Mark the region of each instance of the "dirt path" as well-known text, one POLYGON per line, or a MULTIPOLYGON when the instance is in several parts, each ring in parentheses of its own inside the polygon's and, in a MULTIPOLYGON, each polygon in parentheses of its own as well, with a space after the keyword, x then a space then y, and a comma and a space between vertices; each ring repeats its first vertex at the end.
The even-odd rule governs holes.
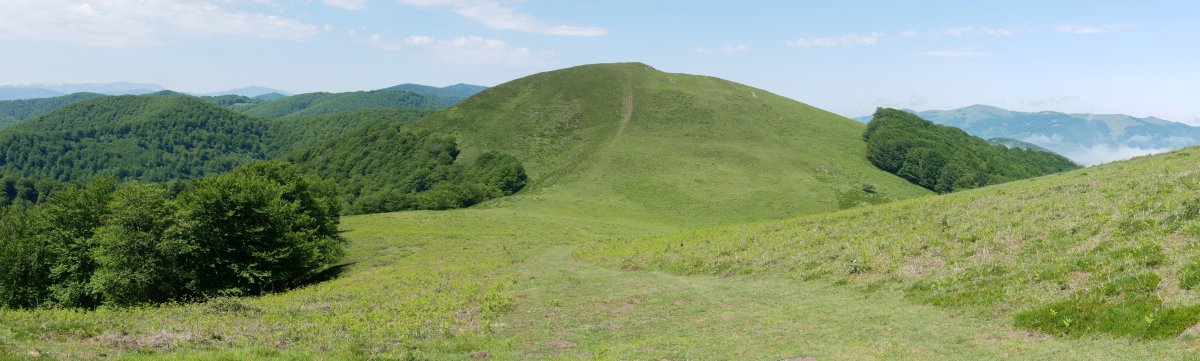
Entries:
POLYGON ((613 149, 618 141, 621 139, 631 120, 634 110, 634 91, 631 77, 627 79, 625 85, 625 94, 623 102, 622 116, 615 134, 605 149, 606 154, 610 153, 613 149))
POLYGON ((626 87, 622 118, 615 136, 613 139, 614 144, 624 133, 632 117, 634 109, 634 102, 633 98, 634 96, 632 79, 627 79, 626 83, 626 87))

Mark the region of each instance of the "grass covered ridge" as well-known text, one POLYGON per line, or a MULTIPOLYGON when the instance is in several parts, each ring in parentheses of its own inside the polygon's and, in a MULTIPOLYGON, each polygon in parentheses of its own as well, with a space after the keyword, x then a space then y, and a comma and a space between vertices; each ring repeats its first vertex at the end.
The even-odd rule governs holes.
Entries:
POLYGON ((1195 165, 1200 147, 943 196, 923 198, 783 221, 603 242, 579 249, 575 255, 585 260, 615 264, 628 269, 659 269, 681 274, 769 274, 804 280, 823 279, 870 289, 901 289, 912 299, 998 317, 1015 316, 1015 324, 1055 334, 1072 336, 1108 334, 1141 338, 1173 337, 1200 321, 1200 295, 1190 289, 1200 253, 1194 246, 1200 237, 1200 169, 1195 165))
POLYGON ((416 121, 413 127, 453 135, 459 142, 463 158, 469 160, 486 151, 499 151, 519 157, 531 178, 529 186, 515 197, 495 203, 499 206, 606 219, 647 219, 664 224, 689 225, 715 225, 786 217, 804 213, 826 212, 867 203, 924 195, 930 192, 876 168, 866 160, 866 144, 861 138, 865 125, 763 90, 713 77, 662 72, 639 62, 581 66, 532 75, 491 88, 447 110, 416 121), (872 186, 874 193, 863 192, 864 183, 872 186))

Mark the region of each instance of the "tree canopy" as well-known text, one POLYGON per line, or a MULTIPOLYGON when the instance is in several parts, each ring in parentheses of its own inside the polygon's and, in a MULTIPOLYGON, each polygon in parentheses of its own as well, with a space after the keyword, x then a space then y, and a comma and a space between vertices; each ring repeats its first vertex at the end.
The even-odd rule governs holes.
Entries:
POLYGON ((1066 158, 1050 152, 990 144, 985 140, 971 136, 959 129, 935 124, 908 112, 894 109, 881 108, 876 111, 863 136, 868 145, 868 159, 879 168, 897 175, 915 184, 940 193, 945 193, 1033 177, 1074 169, 1080 167, 1066 158))

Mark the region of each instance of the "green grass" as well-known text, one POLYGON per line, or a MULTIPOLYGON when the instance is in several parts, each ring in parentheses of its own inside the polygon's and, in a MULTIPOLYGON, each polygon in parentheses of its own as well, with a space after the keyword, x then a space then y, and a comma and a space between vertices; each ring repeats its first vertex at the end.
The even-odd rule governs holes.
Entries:
POLYGON ((782 218, 799 214, 833 211, 859 202, 842 203, 848 192, 862 193, 863 183, 873 184, 880 201, 924 195, 929 192, 876 168, 866 160, 865 125, 762 90, 716 78, 663 72, 638 63, 582 66, 533 75, 494 87, 447 110, 415 122, 416 127, 456 134, 466 159, 492 149, 521 157, 532 181, 524 196, 498 202, 494 206, 606 219, 649 219, 662 224, 701 226, 782 218))
POLYGON ((359 359, 373 357, 426 358, 470 352, 487 336, 493 322, 508 308, 507 288, 512 277, 504 272, 544 245, 557 242, 570 243, 599 234, 627 232, 637 226, 596 223, 584 220, 525 214, 507 210, 466 210, 454 212, 410 212, 346 218, 343 228, 351 241, 345 266, 337 279, 288 292, 258 297, 218 299, 196 304, 88 311, 56 309, 50 310, 0 310, 0 351, 20 355, 33 351, 61 359, 91 359, 106 356, 135 355, 188 359, 218 357, 240 358, 266 350, 280 358, 359 359))
POLYGON ((1200 231, 1200 170, 1194 166, 1200 147, 945 196, 922 198, 782 221, 604 242, 577 251, 580 257, 629 269, 658 269, 680 274, 767 274, 799 280, 824 280, 865 287, 869 285, 904 291, 910 299, 1002 319, 1019 313, 1018 324, 1056 334, 1102 334, 1159 339, 1175 337, 1200 321, 1200 294, 1190 290, 1200 231), (1142 274, 1156 281, 1136 291, 1106 291, 1126 277, 1142 274), (1074 325, 1046 326, 1071 322, 1049 310, 1077 312, 1074 325), (1122 325, 1131 319, 1145 324, 1137 327, 1122 325))

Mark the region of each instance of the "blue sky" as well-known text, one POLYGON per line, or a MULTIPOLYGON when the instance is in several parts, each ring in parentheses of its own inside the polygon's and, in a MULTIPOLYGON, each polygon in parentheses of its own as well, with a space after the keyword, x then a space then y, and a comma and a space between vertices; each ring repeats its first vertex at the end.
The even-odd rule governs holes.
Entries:
POLYGON ((847 116, 868 114, 877 106, 938 110, 982 103, 1013 109, 1127 114, 1200 124, 1200 29, 1195 25, 1200 3, 1187 1, 909 1, 721 1, 379 0, 3 0, 0 9, 0 84, 113 82, 127 81, 159 84, 179 91, 206 92, 257 85, 297 92, 369 90, 407 82, 440 85, 463 82, 490 86, 537 72, 588 63, 642 61, 664 71, 711 75, 755 86, 847 116))

